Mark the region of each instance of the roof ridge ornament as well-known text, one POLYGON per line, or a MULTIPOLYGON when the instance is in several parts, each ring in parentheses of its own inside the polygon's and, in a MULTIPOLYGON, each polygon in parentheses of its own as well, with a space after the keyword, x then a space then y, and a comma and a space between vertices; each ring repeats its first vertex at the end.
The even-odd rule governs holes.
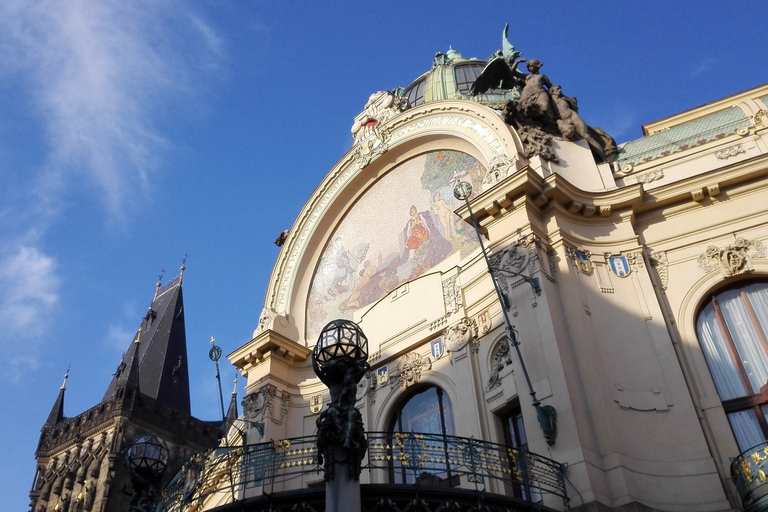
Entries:
POLYGON ((69 363, 67 370, 66 370, 62 385, 61 384, 60 390, 62 391, 66 390, 66 385, 71 367, 71 363, 69 363))

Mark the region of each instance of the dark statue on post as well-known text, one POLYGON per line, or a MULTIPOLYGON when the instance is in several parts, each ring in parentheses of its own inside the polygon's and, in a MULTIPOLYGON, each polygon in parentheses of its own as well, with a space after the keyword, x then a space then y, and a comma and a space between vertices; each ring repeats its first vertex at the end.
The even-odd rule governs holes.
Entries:
POLYGON ((358 480, 361 469, 361 463, 367 451, 367 441, 365 437, 361 412, 355 406, 357 385, 369 368, 367 346, 367 339, 357 325, 347 320, 336 320, 331 322, 324 328, 312 353, 312 361, 314 372, 329 389, 331 396, 331 402, 328 408, 322 412, 316 422, 318 431, 317 437, 318 459, 319 463, 324 465, 324 479, 331 482, 335 476, 335 464, 346 464, 349 480, 358 480))

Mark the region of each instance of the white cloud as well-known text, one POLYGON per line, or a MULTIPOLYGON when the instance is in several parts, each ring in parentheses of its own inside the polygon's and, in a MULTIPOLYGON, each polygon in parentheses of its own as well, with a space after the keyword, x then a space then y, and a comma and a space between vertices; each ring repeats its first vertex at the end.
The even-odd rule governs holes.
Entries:
POLYGON ((0 67, 5 67, 5 76, 18 73, 30 84, 30 92, 45 126, 49 151, 46 171, 37 192, 49 212, 55 212, 58 196, 76 187, 95 187, 113 215, 121 218, 130 198, 147 189, 151 172, 157 168, 169 143, 154 127, 169 102, 178 101, 178 96, 192 93, 199 82, 198 72, 200 61, 216 62, 222 44, 214 30, 201 18, 192 14, 182 15, 188 7, 175 1, 131 2, 103 0, 40 1, 8 0, 0 4, 0 35, 0 67))
MULTIPOLYGON (((0 167, 0 180, 6 187, 0 207, 0 330, 0 347, 12 349, 17 366, 36 361, 48 338, 59 299, 59 272, 66 274, 67 268, 57 268, 56 257, 39 250, 41 241, 68 211, 61 206, 69 203, 80 210, 93 206, 73 201, 94 201, 109 211, 108 220, 126 221, 142 202, 175 142, 162 135, 158 127, 184 111, 194 114, 205 83, 223 57, 223 42, 206 20, 193 12, 194 6, 179 0, 155 0, 148 2, 127 2, 120 0, 3 0, 0 4, 0 93, 8 100, 0 103, 0 146, 11 153, 20 142, 4 140, 16 122, 32 128, 23 144, 43 150, 40 162, 28 168, 0 167), (5 105, 24 105, 7 111, 19 119, 6 115, 5 105), (6 181, 2 176, 25 177, 6 181)), ((114 326, 106 336, 115 342, 126 333, 114 326)))
POLYGON ((136 332, 129 329, 122 325, 117 325, 113 324, 109 326, 107 336, 106 334, 105 344, 116 351, 124 352, 130 344, 136 332))
POLYGON ((56 276, 56 261, 36 248, 28 245, 20 245, 14 250, 3 255, 0 261, 0 323, 3 327, 1 340, 3 345, 20 342, 40 336, 45 331, 51 313, 59 300, 59 280, 56 276))

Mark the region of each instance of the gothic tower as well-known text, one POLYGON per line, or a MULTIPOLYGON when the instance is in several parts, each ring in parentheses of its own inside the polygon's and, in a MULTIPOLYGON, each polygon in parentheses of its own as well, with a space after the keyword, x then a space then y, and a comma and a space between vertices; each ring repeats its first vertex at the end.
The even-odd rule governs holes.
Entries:
POLYGON ((176 473, 182 463, 196 453, 216 445, 221 435, 221 421, 207 422, 191 416, 182 287, 183 265, 181 274, 161 288, 159 282, 154 298, 135 335, 118 366, 101 402, 94 407, 74 417, 64 417, 64 398, 67 374, 48 418, 43 426, 36 454, 37 469, 30 494, 32 512, 60 511, 65 512, 127 512, 133 489, 125 463, 126 451, 136 439, 143 435, 155 435, 167 443, 169 450, 169 463, 163 477, 164 484, 176 473))

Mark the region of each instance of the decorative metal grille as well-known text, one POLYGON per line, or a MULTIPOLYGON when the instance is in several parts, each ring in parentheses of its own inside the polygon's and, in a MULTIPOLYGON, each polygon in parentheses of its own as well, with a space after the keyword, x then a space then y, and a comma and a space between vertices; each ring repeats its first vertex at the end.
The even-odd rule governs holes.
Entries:
MULTIPOLYGON (((369 451, 363 466, 362 482, 374 488, 381 484, 382 488, 404 483, 409 487, 438 486, 455 490, 485 491, 490 495, 514 495, 513 488, 523 488, 536 502, 546 495, 559 496, 566 505, 568 501, 565 483, 565 466, 551 459, 535 454, 472 438, 421 433, 368 432, 369 451), (396 476, 406 474, 405 480, 396 476)), ((171 481, 162 494, 162 503, 156 512, 177 512, 197 510, 209 499, 215 499, 217 504, 222 505, 257 496, 269 496, 279 491, 303 489, 322 480, 322 469, 317 462, 316 437, 311 436, 236 447, 220 448, 199 454, 189 461, 171 481)))

